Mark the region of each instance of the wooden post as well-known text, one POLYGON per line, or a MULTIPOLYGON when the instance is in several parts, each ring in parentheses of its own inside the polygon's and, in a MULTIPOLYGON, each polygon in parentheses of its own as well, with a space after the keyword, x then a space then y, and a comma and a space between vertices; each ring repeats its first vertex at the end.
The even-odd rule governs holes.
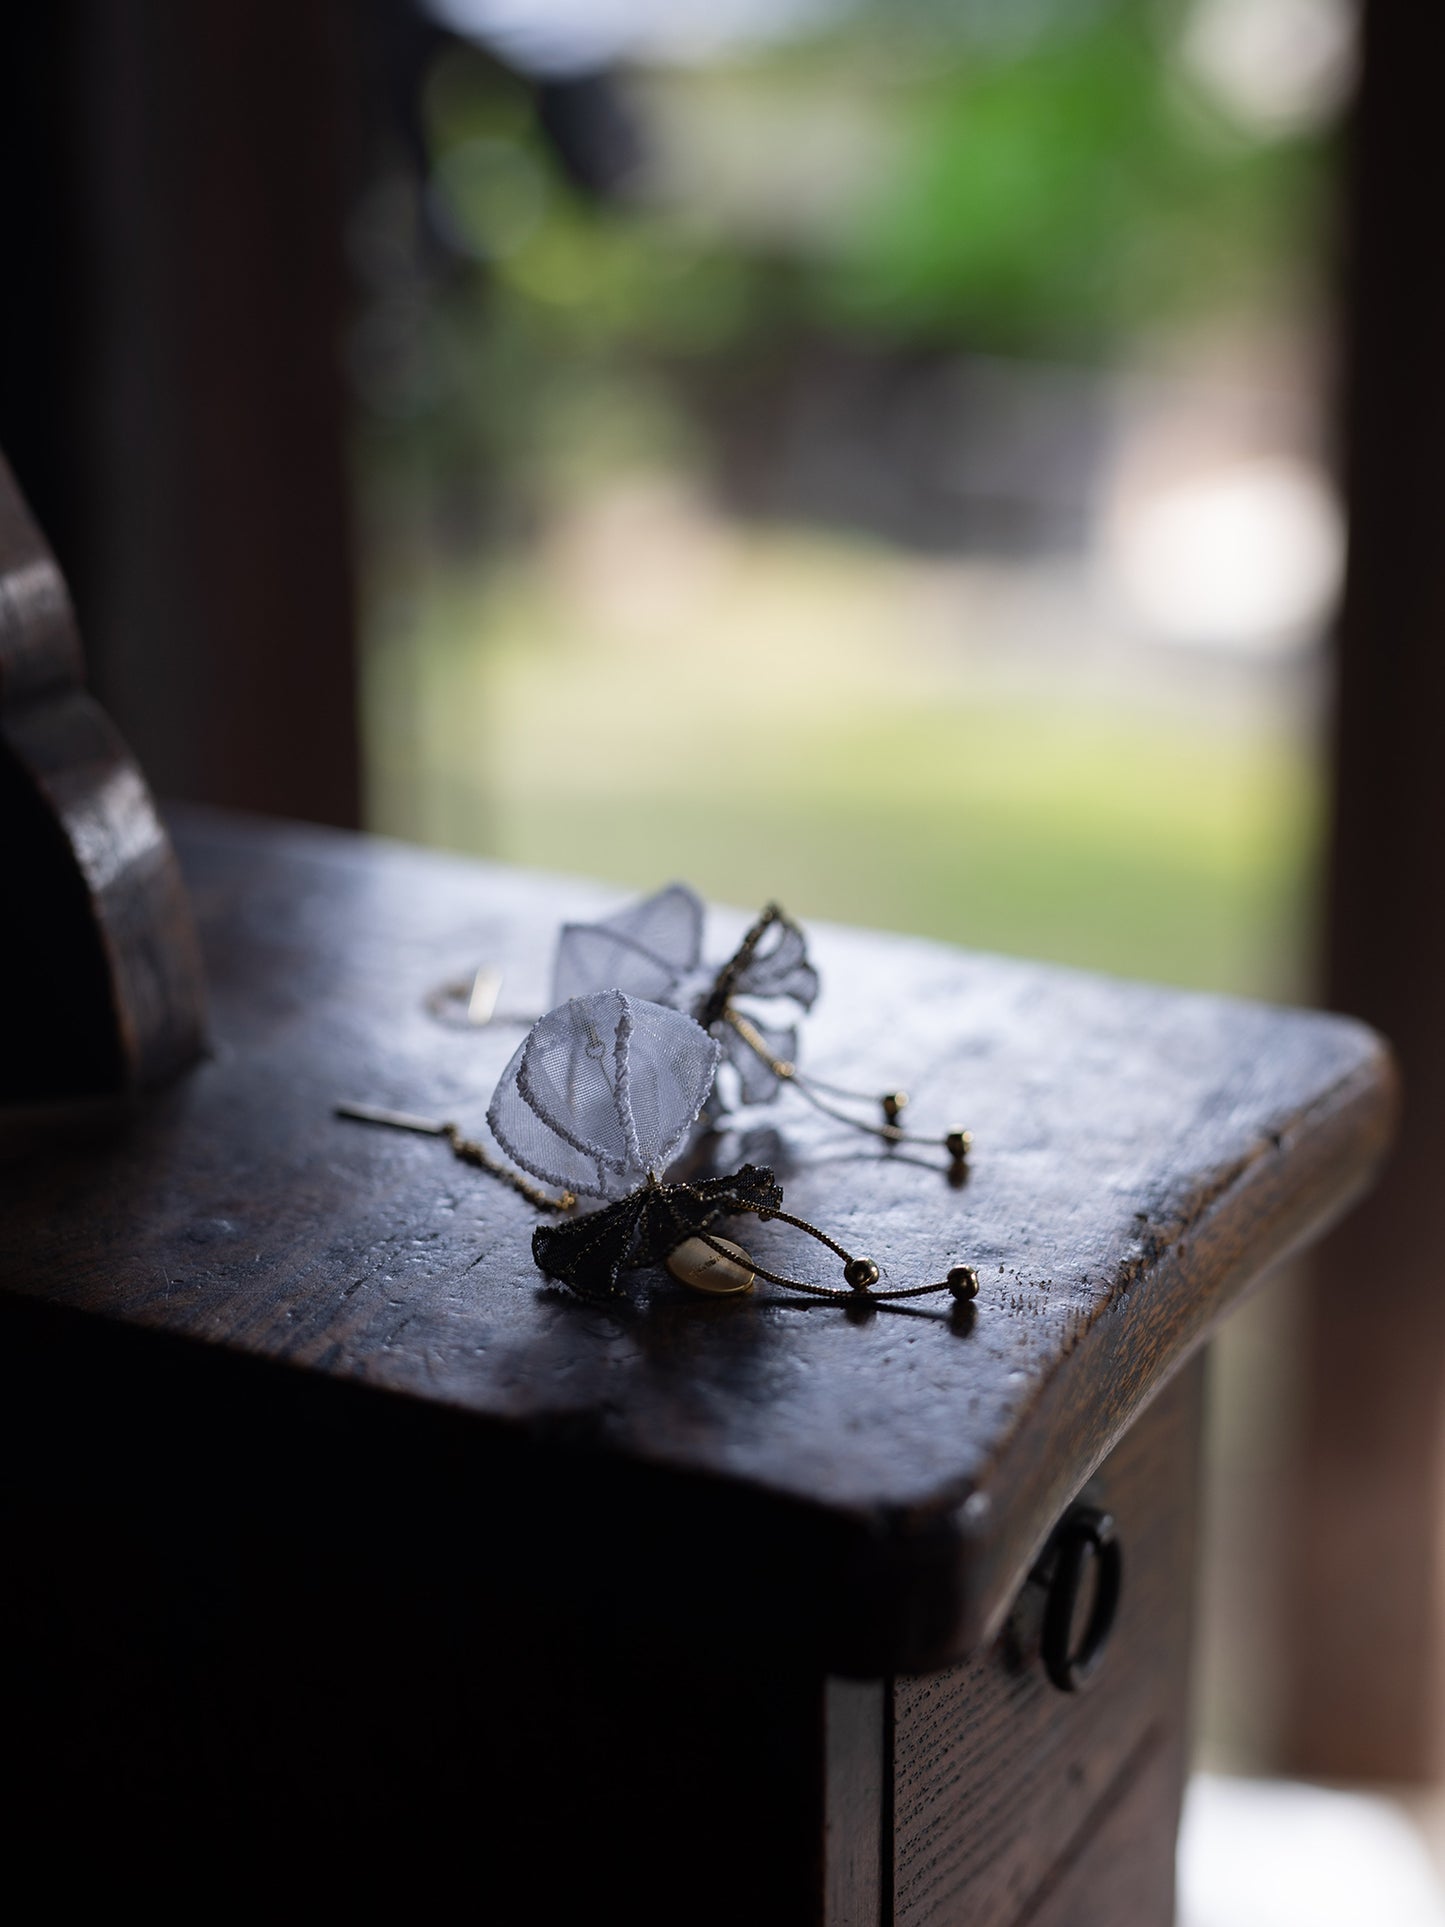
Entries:
POLYGON ((1413 0, 1371 0, 1364 8, 1364 58, 1346 194, 1346 372, 1343 438, 1351 546, 1339 638, 1326 931, 1326 989, 1331 1005, 1369 1019, 1394 1042, 1402 1063, 1405 1100, 1400 1146, 1378 1190, 1323 1249, 1306 1315, 1304 1415, 1281 1653, 1284 1762, 1310 1774, 1403 1780, 1437 1775, 1445 1761, 1445 1269, 1440 1216, 1441 1171, 1445 1169, 1445 573, 1445 252, 1441 245, 1440 81, 1445 21, 1413 0))

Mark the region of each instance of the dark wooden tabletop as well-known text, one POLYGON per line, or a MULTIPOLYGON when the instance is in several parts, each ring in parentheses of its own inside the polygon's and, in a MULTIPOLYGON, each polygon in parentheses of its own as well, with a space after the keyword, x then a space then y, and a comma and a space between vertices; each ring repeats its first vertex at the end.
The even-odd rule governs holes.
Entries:
MULTIPOLYGON (((825 989, 806 1028, 806 1065, 863 1089, 907 1088, 915 1125, 968 1125, 976 1146, 966 1184, 949 1182, 946 1157, 867 1145, 786 1095, 719 1152, 773 1164, 792 1208, 878 1260, 894 1283, 924 1282, 964 1259, 983 1274, 975 1307, 928 1299, 859 1317, 828 1303, 700 1299, 661 1273, 637 1274, 635 1299, 616 1310, 585 1306, 545 1283, 529 1253, 537 1215, 519 1196, 453 1160, 442 1143, 336 1120, 337 1099, 383 1103, 481 1128, 492 1086, 521 1032, 446 1028, 425 1007, 428 991, 488 960, 505 969, 504 1007, 540 1008, 558 923, 617 900, 597 887, 329 833, 197 815, 177 831, 208 960, 214 1039, 207 1062, 118 1124, 0 1167, 0 1281, 20 1298, 184 1343, 184 1358, 241 1354, 289 1368, 288 1395, 323 1380, 367 1387, 369 1411, 446 1413, 449 1475, 478 1498, 532 1480, 528 1507, 613 1506, 631 1530, 687 1538, 768 1594, 769 1611, 822 1614, 826 1663, 861 1670, 941 1665, 993 1631, 1054 1519, 1145 1403, 1229 1304, 1270 1262, 1339 1215, 1367 1182, 1387 1143, 1394 1099, 1388 1054, 1362 1025, 837 928, 811 932, 825 989)), ((816 1248, 780 1225, 738 1232, 760 1261, 835 1283, 816 1248)), ((747 919, 712 915, 708 954, 721 957, 747 919)), ((561 1546, 548 1583, 588 1586, 561 1546)))

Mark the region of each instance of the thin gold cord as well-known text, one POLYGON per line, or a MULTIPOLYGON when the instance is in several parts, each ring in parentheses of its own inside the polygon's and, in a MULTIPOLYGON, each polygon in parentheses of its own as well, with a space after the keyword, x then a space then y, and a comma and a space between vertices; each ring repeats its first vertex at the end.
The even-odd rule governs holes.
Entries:
MULTIPOLYGON (((749 1269, 757 1276, 772 1284, 823 1299, 842 1302, 888 1301, 918 1297, 952 1289, 945 1281, 912 1287, 884 1289, 822 1286, 773 1272, 760 1264, 749 1254, 746 1261, 749 1269)), ((761 1220, 770 1217, 782 1218, 817 1237, 836 1251, 842 1251, 832 1240, 805 1222, 777 1212, 757 1214, 761 1220)), ((702 1242, 721 1255, 737 1263, 736 1255, 721 1241, 705 1232, 698 1234, 702 1242)))
POLYGON ((568 1211, 577 1203, 576 1195, 569 1191, 553 1196, 492 1156, 480 1142, 464 1138, 458 1126, 448 1123, 443 1133, 455 1156, 461 1161, 486 1171, 508 1185, 540 1211, 568 1211))
POLYGON ((436 1120, 374 1106, 352 1103, 336 1103, 333 1113, 339 1117, 445 1139, 458 1160, 487 1172, 509 1186, 540 1211, 569 1211, 577 1202, 576 1196, 568 1190, 555 1197, 498 1160, 478 1141, 466 1138, 454 1122, 436 1120))
POLYGON ((764 935, 774 924, 786 921, 779 905, 769 903, 746 933, 739 947, 718 973, 708 994, 697 1014, 697 1020, 706 1030, 721 1017, 729 1015, 731 994, 739 978, 751 962, 764 935))
MULTIPOLYGON (((726 1004, 721 1014, 743 1041, 768 1067, 779 1080, 789 1083, 807 1101, 822 1113, 841 1123, 891 1144, 905 1143, 936 1148, 950 1148, 946 1137, 935 1138, 907 1132, 895 1124, 876 1125, 856 1118, 827 1102, 819 1093, 818 1082, 804 1077, 792 1062, 777 1057, 769 1050, 765 1040, 752 1023, 731 1005, 726 1004)), ((969 1145, 969 1133, 959 1133, 965 1156, 969 1145)))

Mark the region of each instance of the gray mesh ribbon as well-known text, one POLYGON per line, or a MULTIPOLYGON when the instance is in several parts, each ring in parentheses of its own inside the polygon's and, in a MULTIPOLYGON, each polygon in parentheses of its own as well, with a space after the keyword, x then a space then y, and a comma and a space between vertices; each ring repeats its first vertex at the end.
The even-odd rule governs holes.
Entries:
MULTIPOLYGON (((713 969, 702 964, 703 902, 687 885, 673 884, 648 898, 594 922, 565 924, 560 934, 553 976, 553 1002, 611 987, 687 1012, 717 1040, 724 1060, 736 1071, 740 1101, 754 1105, 776 1096, 779 1078, 724 1014, 739 999, 787 1000, 809 1011, 820 989, 818 974, 808 959, 804 931, 771 905, 728 961, 713 969)), ((774 1058, 791 1064, 797 1058, 797 1027, 765 1023, 749 1012, 747 1018, 774 1058)))
POLYGON ((570 999, 535 1023, 503 1072, 486 1115, 498 1143, 519 1166, 543 1180, 583 1196, 618 1199, 644 1185, 675 1158, 710 1093, 719 1056, 718 1044, 687 1015, 613 988, 570 999))

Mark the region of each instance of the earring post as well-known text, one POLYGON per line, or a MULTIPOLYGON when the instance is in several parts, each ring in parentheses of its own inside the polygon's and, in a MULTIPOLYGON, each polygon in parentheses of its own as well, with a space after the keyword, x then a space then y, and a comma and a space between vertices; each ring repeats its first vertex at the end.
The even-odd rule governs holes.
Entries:
POLYGON ((396 1128, 430 1136, 445 1137, 454 1127, 449 1123, 377 1106, 359 1103, 339 1102, 333 1106, 334 1115, 342 1118, 396 1128))

